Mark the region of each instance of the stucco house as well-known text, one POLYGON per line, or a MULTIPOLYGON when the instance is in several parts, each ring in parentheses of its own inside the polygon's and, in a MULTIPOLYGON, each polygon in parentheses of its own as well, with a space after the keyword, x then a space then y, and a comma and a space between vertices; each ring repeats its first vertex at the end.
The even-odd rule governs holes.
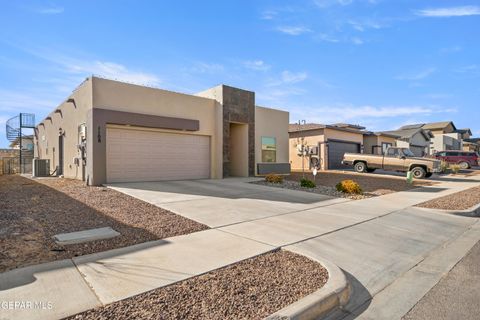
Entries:
POLYGON ((430 148, 431 140, 434 137, 431 131, 422 128, 423 124, 418 125, 413 125, 401 127, 400 129, 391 131, 385 131, 382 133, 399 137, 396 140, 396 145, 399 147, 403 147, 408 148, 417 156, 422 157, 429 153, 430 148))
POLYGON ((429 131, 433 134, 432 143, 430 149, 429 154, 432 154, 438 151, 449 150, 462 150, 462 133, 458 132, 457 129, 452 121, 445 121, 443 122, 438 122, 423 124, 422 128, 429 131))
POLYGON ((463 151, 469 151, 480 152, 480 138, 469 138, 463 140, 463 151))
POLYGON ((472 132, 470 128, 462 128, 464 129, 458 129, 454 131, 459 134, 460 134, 460 138, 463 140, 468 139, 472 137, 472 132))
POLYGON ((341 163, 344 153, 349 152, 362 152, 363 148, 365 128, 361 126, 341 123, 330 125, 311 123, 305 124, 290 124, 289 129, 289 158, 292 170, 311 169, 312 163, 309 162, 312 157, 304 157, 298 156, 297 144, 303 144, 316 151, 312 155, 319 158, 319 166, 320 170, 337 169, 345 168, 341 163))
POLYGON ((291 170, 288 161, 288 132, 289 116, 288 112, 256 106, 254 92, 222 85, 195 95, 178 93, 155 88, 131 84, 93 76, 88 78, 62 103, 35 127, 35 156, 40 159, 50 159, 51 170, 64 177, 84 180, 91 185, 119 182, 220 178, 232 176, 250 176, 272 172, 287 173, 291 170))
POLYGON ((383 132, 365 132, 364 135, 364 153, 369 154, 384 155, 388 147, 392 147, 397 145, 397 140, 400 136, 383 132))

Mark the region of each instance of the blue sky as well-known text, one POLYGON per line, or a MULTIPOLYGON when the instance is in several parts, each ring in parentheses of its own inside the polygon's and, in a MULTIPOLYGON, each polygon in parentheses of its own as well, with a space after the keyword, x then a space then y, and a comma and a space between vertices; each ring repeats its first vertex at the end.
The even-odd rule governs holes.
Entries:
POLYGON ((20 112, 34 112, 39 121, 69 95, 84 78, 92 74, 188 93, 195 93, 222 83, 254 91, 258 105, 278 108, 290 111, 291 122, 300 120, 323 123, 345 122, 361 124, 372 130, 394 129, 408 123, 453 120, 458 127, 470 127, 476 136, 480 136, 480 1, 359 0, 237 1, 92 1, 28 1, 3 1, 0 13, 0 147, 6 147, 5 120, 20 112))

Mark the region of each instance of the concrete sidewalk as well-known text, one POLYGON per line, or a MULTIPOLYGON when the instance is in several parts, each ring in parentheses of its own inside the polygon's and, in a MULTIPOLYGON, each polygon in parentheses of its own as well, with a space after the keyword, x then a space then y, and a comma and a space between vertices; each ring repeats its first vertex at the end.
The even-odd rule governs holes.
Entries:
MULTIPOLYGON (((167 201, 160 205, 177 203, 186 207, 196 201, 196 210, 202 211, 201 218, 206 220, 208 208, 197 204, 201 201, 210 200, 210 217, 220 216, 223 204, 231 208, 227 224, 218 228, 67 260, 19 269, 0 274, 0 301, 14 302, 39 301, 49 305, 39 310, 29 309, 3 310, 0 319, 57 319, 166 285, 222 267, 269 251, 277 247, 285 246, 289 250, 329 259, 345 270, 357 289, 354 302, 360 305, 385 288, 438 248, 461 237, 477 220, 471 218, 426 212, 410 207, 414 204, 472 187, 472 183, 459 181, 443 182, 439 185, 357 201, 334 200, 299 191, 281 190, 251 184, 244 186, 242 181, 227 180, 222 182, 209 181, 201 182, 191 191, 178 186, 178 194, 162 185, 153 186, 161 191, 147 190, 152 202, 157 192, 157 201, 167 201), (238 214, 228 201, 244 200, 238 214), (261 212, 270 205, 276 208, 265 215, 261 212), (191 198, 193 192, 202 199, 191 198), (217 191, 222 189, 222 197, 218 196, 217 191)), ((463 247, 457 250, 457 254, 461 254, 463 247)))

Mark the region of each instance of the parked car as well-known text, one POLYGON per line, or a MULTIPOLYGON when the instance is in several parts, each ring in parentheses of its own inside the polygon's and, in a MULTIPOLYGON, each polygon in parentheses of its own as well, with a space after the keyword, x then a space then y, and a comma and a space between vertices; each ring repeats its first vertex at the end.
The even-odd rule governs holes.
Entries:
POLYGON ((419 179, 431 177, 433 173, 440 172, 441 168, 441 161, 434 159, 416 157, 410 149, 398 147, 389 147, 386 151, 384 155, 362 154, 356 153, 345 153, 342 162, 345 165, 353 165, 356 172, 372 172, 377 169, 381 169, 389 171, 406 172, 411 171, 414 178, 419 179))
POLYGON ((434 158, 439 160, 444 161, 450 164, 458 164, 461 169, 468 169, 474 166, 480 165, 480 158, 478 154, 473 151, 469 151, 451 150, 449 151, 444 151, 436 152, 433 156, 434 158))

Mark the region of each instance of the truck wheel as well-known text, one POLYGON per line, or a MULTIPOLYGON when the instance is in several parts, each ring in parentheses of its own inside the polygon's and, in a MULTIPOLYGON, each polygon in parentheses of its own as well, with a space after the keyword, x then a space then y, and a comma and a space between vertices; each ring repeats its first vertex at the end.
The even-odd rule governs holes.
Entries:
POLYGON ((460 162, 459 165, 461 169, 466 170, 464 169, 469 169, 470 167, 469 163, 467 162, 460 162))
POLYGON ((426 174, 426 171, 421 167, 416 167, 411 170, 414 178, 417 179, 421 179, 425 178, 426 174))
POLYGON ((354 166, 354 170, 359 173, 362 173, 366 172, 367 168, 366 164, 363 162, 357 162, 354 166))

